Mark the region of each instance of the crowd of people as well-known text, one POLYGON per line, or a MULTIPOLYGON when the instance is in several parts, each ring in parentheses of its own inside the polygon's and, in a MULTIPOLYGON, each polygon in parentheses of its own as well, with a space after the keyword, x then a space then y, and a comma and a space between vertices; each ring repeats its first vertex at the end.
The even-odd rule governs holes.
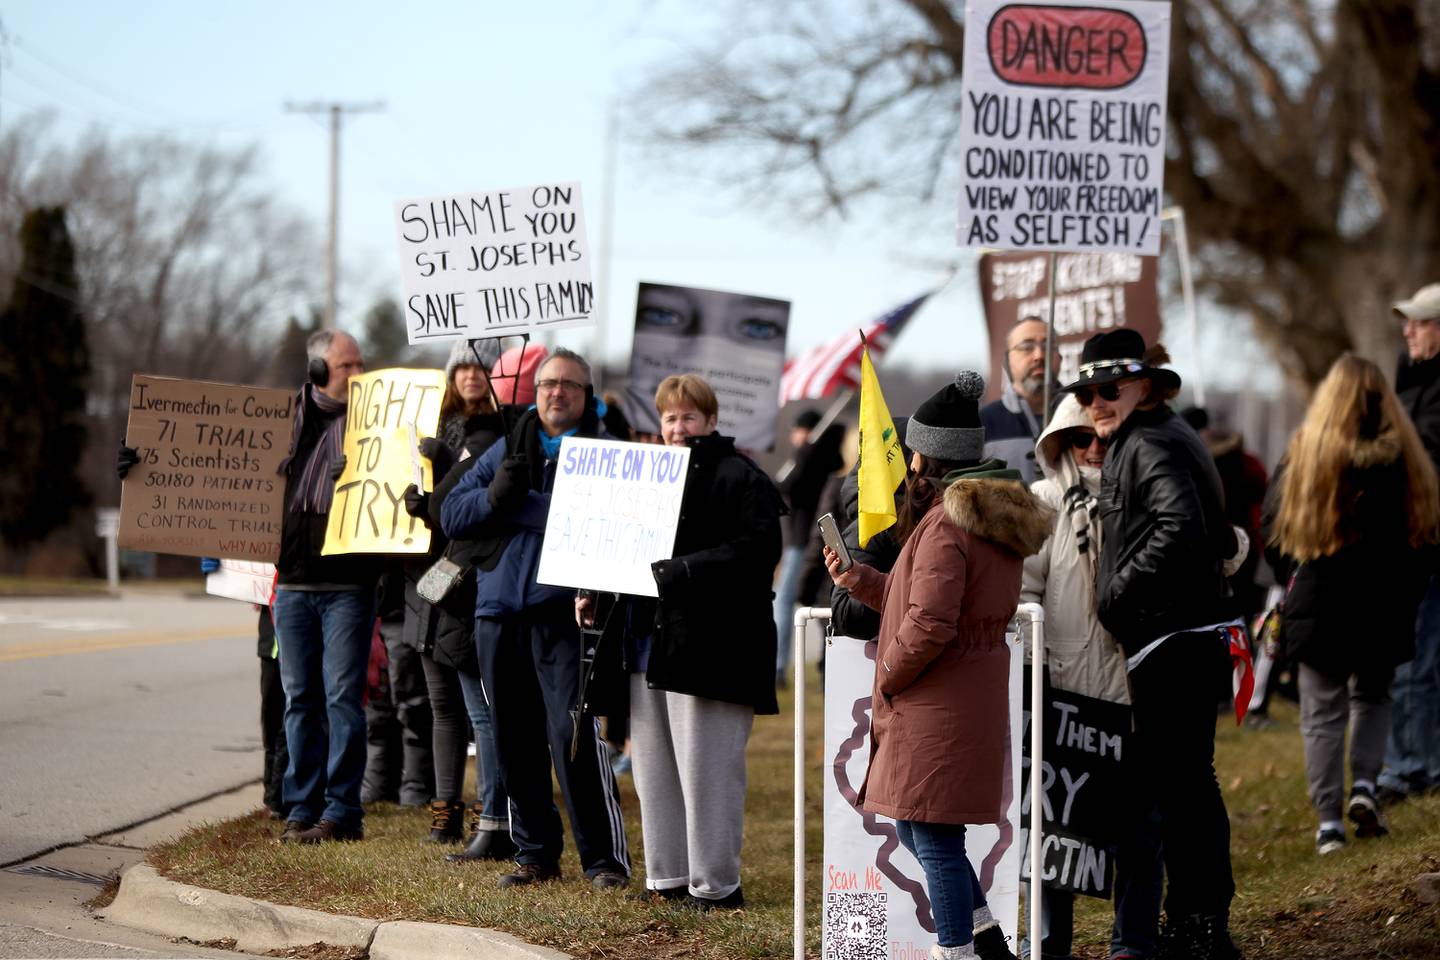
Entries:
MULTIPOLYGON (((322 556, 326 514, 342 461, 347 379, 365 368, 357 341, 332 330, 312 336, 285 476, 285 518, 273 605, 261 613, 262 696, 267 724, 267 803, 285 822, 281 843, 361 840, 366 802, 386 799, 431 807, 431 841, 465 844, 447 860, 515 860, 502 887, 559 880, 564 827, 550 787, 554 774, 586 879, 596 891, 629 887, 632 873, 613 759, 623 749, 640 803, 645 886, 631 894, 708 910, 741 908, 746 752, 755 714, 777 713, 793 614, 807 560, 824 564, 835 634, 877 643, 870 761, 860 803, 889 818, 925 872, 937 933, 934 957, 1013 958, 965 853, 966 826, 1000 820, 1009 710, 1007 633, 1021 601, 1046 608, 1048 683, 1130 709, 1124 794, 1117 804, 1114 958, 1238 958, 1228 925, 1233 894, 1228 815, 1214 766, 1216 715, 1248 663, 1261 553, 1282 585, 1281 648, 1297 678, 1306 768, 1321 855, 1344 844, 1386 833, 1385 805, 1440 787, 1440 593, 1432 575, 1440 522, 1440 284, 1394 305, 1408 348, 1394 389, 1373 363, 1346 354, 1319 387, 1273 478, 1199 412, 1173 409, 1182 382, 1161 347, 1122 327, 1087 340, 1073 383, 1046 383, 1058 363, 1042 323, 1021 320, 1009 334, 1002 397, 983 406, 984 379, 964 371, 897 424, 910 470, 895 496, 897 523, 860 543, 853 472, 844 472, 843 427, 814 434, 815 418, 796 422, 799 466, 779 485, 718 429, 716 392, 695 374, 667 377, 653 397, 661 434, 643 439, 691 451, 673 556, 654 563, 655 598, 618 597, 539 584, 536 576, 561 442, 567 436, 632 439, 627 423, 596 394, 588 361, 568 349, 498 352, 482 341, 457 343, 448 360, 439 432, 419 446, 434 468, 434 490, 409 489, 405 507, 435 533, 427 557, 322 556), (811 542, 821 497, 844 525, 845 557, 811 542), (476 797, 462 797, 468 741, 474 736, 476 797), (366 722, 367 664, 382 670, 366 722)), ((1047 891, 1039 957, 1070 956, 1073 898, 1047 891)), ((122 444, 120 474, 137 460, 122 444)))

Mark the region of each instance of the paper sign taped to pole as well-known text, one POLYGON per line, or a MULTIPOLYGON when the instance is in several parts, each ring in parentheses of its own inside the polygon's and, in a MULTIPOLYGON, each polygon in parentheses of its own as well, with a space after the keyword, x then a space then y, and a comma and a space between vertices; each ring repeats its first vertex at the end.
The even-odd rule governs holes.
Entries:
POLYGON ((1121 251, 1157 255, 1160 243, 1170 16, 1170 4, 1143 0, 1052 0, 1022 5, 1005 0, 967 0, 960 141, 962 178, 957 239, 960 246, 1045 251, 1121 251))
POLYGON ((671 559, 688 469, 689 448, 572 437, 562 441, 536 580, 543 584, 651 597, 658 593, 650 565, 657 560, 671 559))
POLYGON ((410 345, 440 340, 489 338, 562 329, 593 324, 594 295, 580 183, 564 182, 399 201, 395 205, 407 338, 410 345))
MULTIPOLYGON (((357 375, 349 379, 347 417, 344 439, 345 468, 335 487, 322 555, 358 553, 391 554, 424 554, 430 550, 430 529, 406 511, 403 495, 416 476, 415 437, 433 437, 438 430, 439 410, 445 387, 444 371, 393 368, 357 375)), ((433 489, 432 469, 428 460, 420 458, 421 489, 433 489)))
POLYGON ((276 571, 274 564, 220 559, 220 570, 207 575, 205 592, 209 595, 263 605, 269 605, 276 571))
POLYGON ((279 558, 285 480, 277 471, 289 448, 293 428, 295 395, 293 391, 136 374, 132 382, 126 442, 141 458, 123 480, 118 538, 120 547, 170 554, 224 557, 273 562, 279 558))

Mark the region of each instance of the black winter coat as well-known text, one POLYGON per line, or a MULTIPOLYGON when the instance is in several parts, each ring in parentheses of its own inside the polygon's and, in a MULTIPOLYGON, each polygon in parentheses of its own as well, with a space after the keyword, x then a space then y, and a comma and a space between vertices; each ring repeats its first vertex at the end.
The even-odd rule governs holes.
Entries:
POLYGON ((1235 554, 1236 540, 1225 515, 1221 482, 1211 456, 1196 432, 1167 406, 1133 412, 1114 435, 1103 468, 1099 508, 1104 536, 1097 579, 1098 618, 1129 656, 1164 635, 1231 620, 1236 614, 1221 567, 1223 560, 1235 554))
POLYGON ((773 575, 781 553, 781 518, 785 511, 781 496, 765 472, 734 448, 734 439, 713 434, 690 439, 691 456, 673 557, 653 565, 659 592, 646 681, 653 688, 751 706, 760 714, 778 713, 775 689, 776 628, 773 615, 773 575))
MULTIPOLYGON (((840 521, 845 524, 842 537, 850 552, 854 563, 870 566, 883 573, 888 573, 894 565, 901 549, 894 536, 895 530, 893 526, 873 536, 863 548, 859 543, 858 516, 858 486, 856 471, 852 470, 842 486, 842 498, 846 514, 840 521)), ((832 585, 830 599, 832 628, 835 635, 867 641, 878 637, 880 626, 880 613, 851 596, 848 590, 832 585)), ((903 484, 898 488, 896 499, 897 511, 905 488, 903 484)))
POLYGON ((1432 461, 1440 468, 1440 356, 1416 363, 1402 359, 1397 375, 1396 390, 1402 405, 1410 416, 1432 461))

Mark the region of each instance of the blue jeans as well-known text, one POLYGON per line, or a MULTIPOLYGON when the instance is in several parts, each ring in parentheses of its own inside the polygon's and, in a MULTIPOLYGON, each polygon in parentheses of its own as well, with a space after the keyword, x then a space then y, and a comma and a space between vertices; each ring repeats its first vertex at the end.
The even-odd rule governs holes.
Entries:
POLYGON ((457 671, 464 701, 474 733, 476 747, 478 799, 481 803, 483 812, 479 824, 480 830, 500 830, 509 831, 510 821, 508 796, 501 781, 498 751, 489 705, 480 675, 461 670, 457 671))
POLYGON ((1418 792, 1440 784, 1440 580, 1432 580, 1418 610, 1415 641, 1416 655, 1410 662, 1397 666, 1391 686, 1392 712, 1384 768, 1379 777, 1379 784, 1401 792, 1418 792))
POLYGON ((374 591, 366 588, 340 591, 277 591, 273 612, 280 650, 279 667, 286 698, 285 728, 290 761, 284 779, 284 799, 291 820, 310 824, 324 818, 348 829, 358 829, 363 821, 360 793, 366 762, 366 724, 362 705, 374 620, 374 591))
POLYGON ((940 824, 917 821, 898 820, 895 825, 900 842, 917 858, 924 872, 940 947, 953 947, 973 942, 973 912, 987 902, 965 851, 965 829, 963 825, 940 824))
POLYGON ((777 654, 776 669, 777 677, 785 677, 790 665, 793 637, 795 630, 793 617, 805 555, 805 547, 792 545, 784 548, 780 562, 779 575, 774 602, 774 617, 777 629, 777 654))

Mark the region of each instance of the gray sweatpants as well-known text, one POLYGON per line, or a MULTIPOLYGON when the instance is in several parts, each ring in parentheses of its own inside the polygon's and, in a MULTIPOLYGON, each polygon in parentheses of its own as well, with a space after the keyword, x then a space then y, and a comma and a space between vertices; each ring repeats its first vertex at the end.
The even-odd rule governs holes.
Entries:
POLYGON ((1345 800, 1344 760, 1347 719, 1350 727, 1350 763, 1352 780, 1374 784, 1382 766, 1390 723, 1389 674, 1367 677, 1353 676, 1346 681, 1337 681, 1302 663, 1299 668, 1301 723, 1309 796, 1322 822, 1342 820, 1345 800))
POLYGON ((643 674, 632 674, 630 707, 632 774, 641 809, 647 890, 685 888, 696 897, 720 900, 740 887, 740 862, 746 789, 746 747, 753 724, 754 708, 649 688, 643 674))

